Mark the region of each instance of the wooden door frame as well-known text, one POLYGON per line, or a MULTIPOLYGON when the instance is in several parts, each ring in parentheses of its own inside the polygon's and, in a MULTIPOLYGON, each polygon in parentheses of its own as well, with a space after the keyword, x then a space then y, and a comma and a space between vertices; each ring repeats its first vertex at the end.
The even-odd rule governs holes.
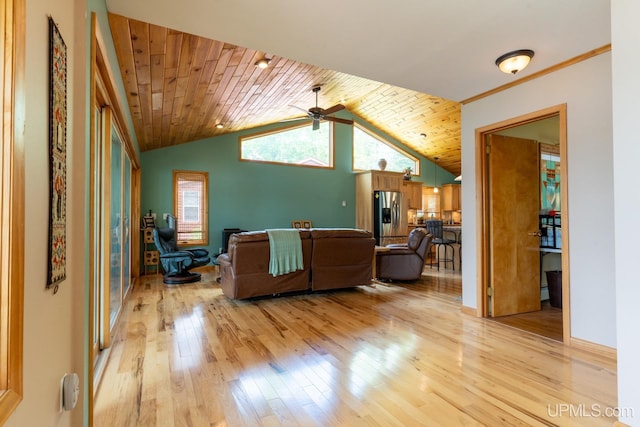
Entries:
MULTIPOLYGON (((96 13, 92 11, 91 18, 90 61, 91 67, 89 84, 91 112, 90 117, 90 143, 91 147, 90 162, 93 163, 96 153, 96 121, 94 111, 96 105, 106 106, 110 107, 109 118, 102 131, 104 140, 110 133, 112 124, 117 128, 120 134, 123 149, 131 162, 132 171, 131 192, 131 239, 130 248, 132 265, 136 259, 132 254, 139 254, 140 213, 140 162, 126 118, 126 103, 115 85, 116 80, 113 70, 117 69, 112 66, 107 55, 107 45, 99 25, 96 13), (99 102, 102 95, 103 103, 99 102)), ((87 395, 88 424, 93 426, 93 405, 97 382, 101 373, 99 368, 94 367, 93 353, 94 313, 94 302, 97 297, 94 293, 92 282, 89 288, 89 307, 88 312, 89 336, 87 352, 92 357, 88 364, 87 395)), ((96 214, 92 201, 90 215, 90 254, 89 273, 92 281, 97 272, 98 266, 94 265, 94 251, 99 242, 95 241, 93 231, 96 226, 94 219, 96 214)), ((140 268, 131 269, 132 288, 139 278, 140 268)), ((111 172, 103 170, 102 183, 109 182, 111 172)), ((91 177, 91 199, 95 198, 94 189, 95 177, 91 177)), ((103 210, 110 209, 110 200, 106 199, 102 207, 103 210)), ((110 164, 110 156, 104 156, 102 160, 105 165, 110 164)), ((109 230, 108 221, 100 226, 109 230)), ((108 142, 106 150, 110 150, 110 138, 106 138, 108 142)), ((103 253, 108 253, 108 245, 103 247, 103 253)), ((109 324, 107 313, 106 325, 109 324)), ((139 255, 137 256, 137 264, 139 264, 139 255)))
POLYGON ((3 56, 0 68, 0 89, 3 93, 3 102, 1 106, 0 137, 2 141, 0 157, 0 236, 2 237, 0 245, 0 425, 10 418, 24 397, 23 365, 24 351, 23 347, 24 323, 25 229, 25 157, 26 97, 25 87, 26 75, 25 69, 26 55, 26 2, 22 0, 7 0, 0 3, 0 42, 3 56))
POLYGON ((561 171, 561 187, 562 259, 562 296, 563 340, 564 344, 571 344, 570 311, 570 292, 569 250, 568 191, 567 127, 566 104, 561 104, 475 129, 475 154, 476 168, 475 187, 477 191, 476 200, 477 248, 477 299, 478 315, 482 317, 488 317, 489 311, 487 290, 489 285, 489 252, 488 209, 489 197, 487 181, 488 166, 486 154, 486 135, 499 131, 544 119, 555 115, 559 115, 559 138, 560 156, 562 164, 561 171))

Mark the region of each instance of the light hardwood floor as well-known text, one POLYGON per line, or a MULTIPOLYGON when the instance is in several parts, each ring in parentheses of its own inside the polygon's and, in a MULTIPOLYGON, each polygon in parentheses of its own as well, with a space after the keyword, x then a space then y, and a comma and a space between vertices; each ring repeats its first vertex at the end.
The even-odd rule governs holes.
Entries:
POLYGON ((608 357, 565 346, 556 341, 460 313, 460 275, 426 270, 422 280, 413 284, 388 284, 331 292, 233 302, 222 295, 212 273, 205 274, 203 282, 179 286, 163 285, 159 276, 143 277, 125 306, 104 375, 96 395, 94 416, 95 426, 339 426, 571 425, 576 426, 611 426, 616 420, 603 414, 616 406, 616 362, 608 357))
POLYGON ((494 321, 536 334, 540 335, 560 341, 563 341, 563 326, 562 309, 551 306, 548 300, 541 302, 541 310, 529 313, 525 313, 493 318, 494 321))

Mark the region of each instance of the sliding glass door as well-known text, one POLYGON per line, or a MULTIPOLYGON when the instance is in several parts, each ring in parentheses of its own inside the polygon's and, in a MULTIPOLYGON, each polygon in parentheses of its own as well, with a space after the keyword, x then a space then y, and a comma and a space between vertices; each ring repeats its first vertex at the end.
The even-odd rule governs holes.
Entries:
POLYGON ((109 176, 110 174, 110 202, 109 255, 110 264, 109 277, 109 327, 112 328, 120 311, 123 293, 123 270, 122 266, 123 252, 123 220, 122 213, 123 209, 122 190, 123 182, 122 177, 123 169, 121 141, 113 126, 111 129, 111 158, 109 176))
MULTIPOLYGON (((116 86, 112 79, 112 73, 117 67, 110 63, 96 14, 91 13, 92 38, 91 43, 91 70, 90 87, 92 111, 90 118, 90 154, 87 166, 90 178, 90 240, 88 244, 89 274, 91 285, 89 289, 89 319, 90 352, 92 363, 89 369, 88 387, 93 392, 102 373, 103 363, 112 339, 112 332, 116 328, 128 294, 132 289, 135 277, 139 277, 140 213, 140 164, 132 137, 127 125, 126 105, 121 104, 116 86)), ((93 425, 93 393, 90 392, 88 402, 88 424, 93 425)))
POLYGON ((93 119, 95 124, 91 149, 91 163, 90 168, 91 190, 92 198, 91 215, 92 245, 90 245, 91 257, 92 309, 92 359, 95 362, 100 350, 102 341, 101 318, 102 314, 101 289, 102 279, 104 275, 103 269, 101 245, 103 240, 102 208, 103 198, 101 195, 103 192, 102 175, 103 141, 103 114, 102 109, 98 104, 94 109, 93 119))
POLYGON ((131 179, 132 175, 132 169, 131 162, 123 149, 123 204, 122 211, 123 217, 122 224, 123 240, 122 263, 123 267, 122 271, 123 285, 123 298, 128 294, 131 284, 131 254, 131 232, 132 226, 131 219, 132 217, 131 212, 132 208, 131 203, 132 183, 131 179))
POLYGON ((131 284, 131 188, 132 164, 123 145, 120 135, 112 120, 111 110, 106 106, 96 106, 94 116, 96 123, 95 142, 92 148, 92 204, 93 212, 92 217, 93 239, 92 251, 93 309, 93 357, 96 362, 102 350, 110 346, 111 333, 123 306, 124 301, 131 284))

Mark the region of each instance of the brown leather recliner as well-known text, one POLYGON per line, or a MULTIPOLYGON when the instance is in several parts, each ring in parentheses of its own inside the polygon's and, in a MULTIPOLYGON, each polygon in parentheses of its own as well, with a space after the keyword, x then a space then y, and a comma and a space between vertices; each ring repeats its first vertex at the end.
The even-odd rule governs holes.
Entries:
POLYGON ((388 280, 411 281, 419 279, 425 265, 425 260, 431 249, 432 241, 432 236, 423 228, 416 228, 409 233, 407 244, 393 245, 388 245, 389 251, 378 253, 376 258, 377 266, 377 278, 383 280, 388 280))

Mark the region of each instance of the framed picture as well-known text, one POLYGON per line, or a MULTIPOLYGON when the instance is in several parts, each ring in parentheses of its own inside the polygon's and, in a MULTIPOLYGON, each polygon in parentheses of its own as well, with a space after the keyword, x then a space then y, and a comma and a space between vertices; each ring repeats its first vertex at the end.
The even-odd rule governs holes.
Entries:
POLYGON ((312 228, 312 222, 309 220, 303 220, 302 223, 302 227, 308 229, 312 228))
POLYGON ((295 220, 293 221, 292 222, 292 227, 297 229, 302 228, 302 224, 301 221, 295 220))
POLYGON ((54 287, 54 293, 58 291, 58 284, 66 278, 66 159, 67 103, 67 49, 57 26, 51 17, 49 17, 49 35, 50 39, 49 62, 50 89, 49 94, 49 165, 50 188, 49 207, 49 236, 47 288, 54 287))

